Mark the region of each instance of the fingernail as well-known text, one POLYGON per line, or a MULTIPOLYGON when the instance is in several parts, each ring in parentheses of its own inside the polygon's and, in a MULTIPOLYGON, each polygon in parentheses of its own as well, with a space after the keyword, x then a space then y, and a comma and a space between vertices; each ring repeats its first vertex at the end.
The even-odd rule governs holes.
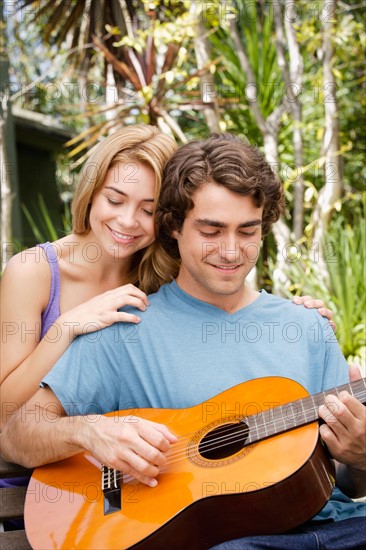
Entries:
POLYGON ((149 486, 152 487, 152 488, 157 486, 158 484, 157 480, 155 479, 153 479, 149 481, 149 486))

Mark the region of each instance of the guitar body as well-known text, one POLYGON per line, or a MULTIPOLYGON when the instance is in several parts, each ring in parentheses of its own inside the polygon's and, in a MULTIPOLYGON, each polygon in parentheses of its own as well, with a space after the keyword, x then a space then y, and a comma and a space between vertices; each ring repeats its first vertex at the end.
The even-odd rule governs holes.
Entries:
MULTIPOLYGON (((86 452, 65 460, 38 468, 34 472, 28 489, 25 508, 25 518, 27 537, 34 550, 55 549, 99 549, 170 550, 203 550, 226 540, 256 534, 272 534, 286 531, 304 522, 318 512, 330 497, 334 483, 333 467, 319 439, 318 426, 315 422, 246 446, 228 446, 225 450, 210 454, 203 452, 202 441, 210 443, 210 435, 228 426, 237 425, 239 420, 307 396, 307 392, 298 384, 286 378, 270 377, 240 384, 197 406, 187 409, 143 409, 138 411, 138 416, 165 424, 181 439, 171 448, 175 454, 180 448, 179 459, 172 460, 160 476, 157 488, 150 488, 134 480, 124 480, 122 487, 122 510, 107 515, 103 513, 103 494, 101 488, 100 464, 86 452)), ((119 411, 120 415, 136 414, 131 411, 119 411)))

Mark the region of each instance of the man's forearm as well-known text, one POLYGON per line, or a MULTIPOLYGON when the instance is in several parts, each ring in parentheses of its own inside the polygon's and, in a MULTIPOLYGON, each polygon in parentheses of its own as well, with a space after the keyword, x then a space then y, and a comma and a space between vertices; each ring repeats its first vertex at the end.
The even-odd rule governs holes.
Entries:
POLYGON ((337 485, 345 494, 351 498, 358 498, 366 496, 366 471, 357 469, 347 465, 336 462, 336 477, 337 485))
POLYGON ((76 436, 81 422, 85 423, 84 417, 61 417, 36 405, 32 415, 23 407, 16 412, 4 426, 1 436, 1 444, 2 454, 5 460, 31 468, 66 458, 82 451, 82 447, 78 444, 76 436))

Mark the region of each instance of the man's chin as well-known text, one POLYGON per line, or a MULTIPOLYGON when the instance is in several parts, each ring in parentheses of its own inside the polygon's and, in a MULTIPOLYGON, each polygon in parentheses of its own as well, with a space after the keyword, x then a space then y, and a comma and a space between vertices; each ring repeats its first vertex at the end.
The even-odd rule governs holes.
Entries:
POLYGON ((233 283, 233 282, 226 281, 219 284, 213 285, 208 288, 208 289, 212 293, 216 295, 223 296, 231 296, 243 291, 244 287, 244 283, 242 281, 239 285, 237 282, 233 283))

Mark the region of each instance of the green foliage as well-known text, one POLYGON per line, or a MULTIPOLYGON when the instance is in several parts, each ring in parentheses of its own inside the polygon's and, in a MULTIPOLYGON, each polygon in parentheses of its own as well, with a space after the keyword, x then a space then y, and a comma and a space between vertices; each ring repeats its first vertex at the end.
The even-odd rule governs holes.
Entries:
MULTIPOLYGON (((13 39, 9 46, 13 67, 12 80, 20 90, 38 77, 41 82, 17 98, 23 106, 59 117, 82 133, 74 155, 83 154, 100 136, 116 125, 138 122, 163 122, 164 131, 177 127, 188 139, 200 138, 208 133, 200 91, 202 71, 198 71, 194 47, 194 18, 189 0, 127 0, 121 4, 112 0, 101 3, 96 0, 66 3, 61 0, 45 0, 38 19, 14 19, 13 39), (119 98, 106 105, 104 61, 112 64, 119 98), (91 28, 81 36, 82 22, 90 18, 91 28), (102 41, 101 47, 91 43, 94 34, 102 41), (126 5, 129 17, 124 21, 121 5, 126 5), (40 37, 46 38, 46 44, 57 44, 57 48, 43 46, 40 37), (81 94, 89 84, 94 84, 86 95, 81 94), (46 68, 47 77, 39 78, 46 68)), ((328 282, 319 278, 313 249, 301 248, 301 259, 288 267, 293 290, 323 298, 336 312, 340 340, 345 354, 360 356, 364 345, 365 321, 362 317, 365 289, 362 268, 364 260, 364 212, 358 211, 359 226, 353 221, 366 176, 365 153, 366 107, 364 60, 366 37, 362 5, 339 2, 335 15, 337 23, 334 39, 333 71, 337 81, 336 92, 344 173, 343 184, 347 200, 335 205, 337 220, 333 221, 328 238, 326 252, 335 242, 334 261, 327 261, 328 282)), ((261 146, 263 139, 250 107, 254 92, 261 113, 266 120, 287 97, 278 64, 272 2, 214 1, 197 4, 196 17, 205 24, 212 50, 210 66, 204 69, 214 74, 222 127, 261 146), (235 18, 241 41, 254 74, 255 83, 247 83, 229 29, 230 17, 235 18)), ((302 107, 302 129, 304 146, 305 224, 309 225, 320 191, 324 184, 322 143, 325 129, 324 102, 332 99, 329 88, 323 81, 322 39, 323 35, 322 2, 297 1, 295 27, 304 65, 300 96, 302 107)), ((289 113, 284 113, 281 120, 278 148, 289 216, 293 208, 294 175, 298 168, 294 164, 293 119, 289 113)), ((24 209, 38 241, 53 239, 58 236, 44 204, 39 201, 37 216, 24 209)), ((263 262, 258 267, 269 290, 267 258, 276 247, 270 235, 263 246, 263 262)), ((19 6, 32 6, 32 0, 19 0, 19 6)))
POLYGON ((366 232, 365 213, 363 208, 358 207, 354 214, 353 223, 347 223, 341 216, 334 221, 327 236, 324 247, 324 258, 329 278, 319 276, 318 261, 318 251, 315 246, 310 249, 303 247, 294 248, 293 259, 288 265, 288 275, 292 285, 283 291, 289 296, 294 293, 303 295, 308 294, 324 300, 327 306, 334 311, 337 328, 337 336, 344 354, 350 361, 356 358, 358 363, 365 362, 366 356, 366 283, 365 276, 366 254, 366 232))
POLYGON ((237 9, 235 16, 242 44, 247 56, 255 78, 255 82, 247 82, 242 70, 238 55, 230 34, 230 30, 227 20, 222 22, 209 37, 215 52, 220 54, 222 60, 220 68, 216 73, 218 96, 228 128, 241 135, 249 137, 252 143, 261 144, 262 138, 254 119, 250 106, 250 102, 256 102, 264 118, 268 117, 280 103, 283 92, 281 79, 277 63, 273 24, 273 17, 272 10, 269 5, 257 5, 253 2, 247 4, 243 13, 243 5, 239 2, 234 2, 237 9))
POLYGON ((33 233, 38 243, 49 241, 51 242, 58 239, 71 231, 71 220, 70 209, 68 205, 65 205, 64 214, 62 220, 63 224, 63 228, 61 231, 57 228, 55 226, 48 211, 46 204, 42 195, 38 195, 38 205, 34 208, 35 214, 32 214, 28 208, 23 203, 22 208, 24 213, 31 227, 33 233))
MULTIPOLYGON (((345 151, 343 155, 344 163, 344 184, 347 190, 355 188, 362 191, 366 175, 365 155, 366 151, 365 141, 366 125, 365 109, 366 105, 364 60, 366 40, 366 32, 364 22, 364 11, 360 4, 348 8, 340 1, 336 13, 337 24, 333 39, 334 50, 333 73, 336 79, 335 91, 330 88, 329 83, 323 82, 321 46, 323 37, 321 12, 322 4, 299 0, 298 7, 303 16, 297 20, 297 34, 304 62, 304 73, 301 94, 303 109, 303 133, 305 144, 306 165, 321 156, 318 152, 324 132, 324 102, 333 101, 331 92, 335 92, 338 104, 341 148, 345 151)), ((309 179, 319 189, 323 184, 322 171, 314 170, 309 179)), ((281 135, 281 142, 287 145, 286 135, 281 135)), ((291 158, 291 145, 288 152, 291 158)))

